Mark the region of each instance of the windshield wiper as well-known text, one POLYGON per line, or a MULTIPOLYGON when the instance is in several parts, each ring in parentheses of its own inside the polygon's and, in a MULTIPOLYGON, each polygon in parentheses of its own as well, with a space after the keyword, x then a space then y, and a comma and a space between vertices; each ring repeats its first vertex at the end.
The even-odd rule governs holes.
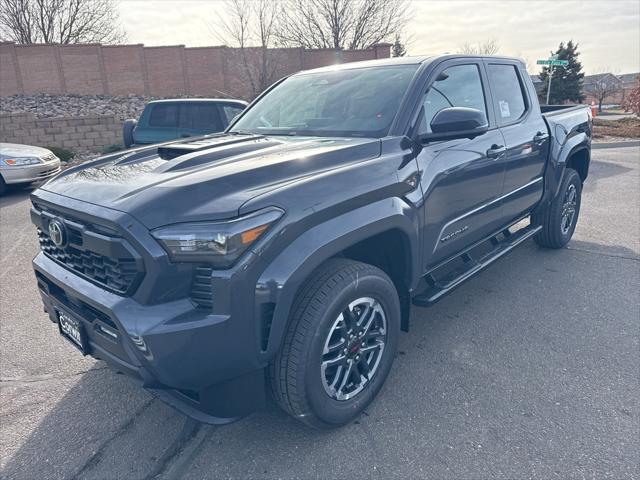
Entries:
POLYGON ((251 131, 243 130, 235 130, 227 132, 228 134, 237 135, 261 135, 251 131))

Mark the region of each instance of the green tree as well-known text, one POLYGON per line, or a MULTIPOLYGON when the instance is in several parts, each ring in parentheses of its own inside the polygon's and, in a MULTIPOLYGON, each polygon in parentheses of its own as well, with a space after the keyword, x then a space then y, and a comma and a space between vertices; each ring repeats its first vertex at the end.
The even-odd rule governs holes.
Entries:
MULTIPOLYGON (((571 40, 565 44, 561 42, 556 52, 551 52, 552 55, 556 55, 558 60, 566 60, 570 63, 565 67, 553 67, 551 92, 549 104, 561 104, 567 102, 579 103, 583 101, 582 87, 584 75, 581 71, 582 65, 578 58, 579 54, 578 49, 578 44, 571 40)), ((541 95, 543 101, 546 101, 548 86, 550 67, 544 66, 539 76, 542 82, 541 95)))
POLYGON ((401 57, 405 56, 407 52, 404 43, 402 42, 399 34, 396 34, 391 49, 391 56, 394 57, 401 57))

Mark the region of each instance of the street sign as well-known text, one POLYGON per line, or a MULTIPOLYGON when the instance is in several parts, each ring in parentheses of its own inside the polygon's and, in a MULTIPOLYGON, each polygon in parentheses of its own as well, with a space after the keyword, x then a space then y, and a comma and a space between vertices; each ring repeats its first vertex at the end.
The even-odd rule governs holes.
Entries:
POLYGON ((547 91, 547 105, 549 104, 550 98, 551 86, 551 82, 553 75, 554 70, 553 68, 554 66, 561 67, 565 67, 569 64, 568 60, 559 60, 557 54, 552 56, 548 59, 541 59, 536 62, 539 65, 546 65, 550 66, 550 71, 551 75, 549 77, 547 91))
POLYGON ((569 62, 566 60, 548 59, 550 60, 537 60, 536 64, 541 65, 562 66, 568 66, 569 62))

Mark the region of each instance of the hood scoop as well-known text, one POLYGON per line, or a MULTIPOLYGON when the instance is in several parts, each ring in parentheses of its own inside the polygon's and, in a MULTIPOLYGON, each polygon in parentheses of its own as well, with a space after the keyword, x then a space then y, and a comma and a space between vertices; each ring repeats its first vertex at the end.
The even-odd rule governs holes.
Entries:
POLYGON ((171 160, 180 156, 216 147, 231 145, 237 143, 260 138, 263 138, 257 135, 245 136, 231 136, 227 134, 217 134, 193 141, 178 142, 158 147, 157 152, 160 157, 164 160, 171 160))
POLYGON ((158 168, 156 172, 169 172, 182 170, 206 164, 220 160, 231 160, 240 155, 256 152, 272 147, 279 146, 283 142, 259 136, 232 138, 226 137, 224 141, 199 141, 188 144, 162 147, 158 149, 158 156, 165 160, 173 160, 158 168))

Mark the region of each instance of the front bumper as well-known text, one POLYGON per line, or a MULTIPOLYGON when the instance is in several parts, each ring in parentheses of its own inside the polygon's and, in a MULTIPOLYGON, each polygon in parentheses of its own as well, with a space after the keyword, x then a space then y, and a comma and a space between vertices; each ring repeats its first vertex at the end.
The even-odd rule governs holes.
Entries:
POLYGON ((151 306, 143 306, 131 299, 112 294, 75 275, 41 253, 32 260, 44 308, 52 322, 57 323, 57 311, 69 312, 82 323, 91 356, 106 362, 116 371, 127 374, 168 403, 190 416, 208 423, 228 423, 253 411, 264 402, 264 373, 262 369, 250 369, 246 358, 243 367, 236 369, 226 363, 226 353, 239 339, 229 338, 230 316, 209 314, 194 308, 188 299, 151 306))
MULTIPOLYGON (((41 252, 33 259, 33 266, 44 306, 51 320, 57 323, 58 311, 70 313, 81 323, 86 334, 89 354, 110 364, 113 368, 134 378, 161 398, 191 416, 210 423, 223 423, 245 415, 259 407, 264 402, 264 369, 270 356, 261 347, 261 324, 255 312, 260 310, 254 303, 256 280, 262 268, 258 259, 250 253, 231 270, 211 273, 212 306, 204 309, 190 298, 191 266, 170 264, 164 251, 143 226, 132 217, 123 213, 64 197, 39 189, 31 197, 37 208, 32 209, 32 220, 45 232, 48 215, 69 215, 77 225, 100 222, 118 230, 119 234, 140 256, 145 268, 144 278, 132 294, 113 293, 41 252), (49 214, 38 209, 53 209, 49 214)), ((95 234, 84 239, 86 244, 95 241, 95 234)))
POLYGON ((6 184, 32 183, 46 180, 60 173, 61 169, 59 159, 58 161, 48 162, 43 164, 39 164, 20 167, 10 167, 2 168, 0 172, 6 184))

